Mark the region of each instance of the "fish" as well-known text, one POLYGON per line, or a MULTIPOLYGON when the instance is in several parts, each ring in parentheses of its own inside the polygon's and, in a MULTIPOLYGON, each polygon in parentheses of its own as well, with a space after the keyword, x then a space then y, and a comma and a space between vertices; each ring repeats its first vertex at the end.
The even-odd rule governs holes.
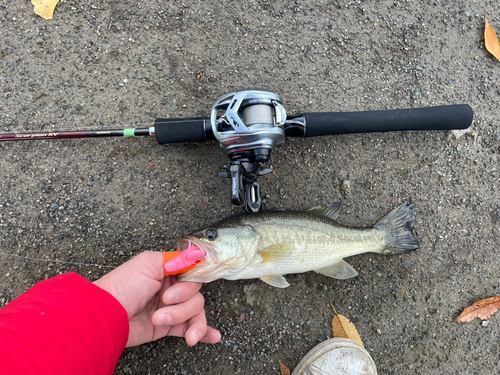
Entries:
POLYGON ((412 228, 415 219, 414 206, 410 200, 395 208, 372 227, 350 227, 337 223, 337 219, 344 203, 340 202, 317 206, 305 211, 270 210, 254 214, 247 214, 232 216, 207 227, 195 231, 179 240, 177 246, 181 252, 193 244, 205 252, 205 258, 189 271, 177 277, 179 281, 193 281, 207 283, 218 279, 237 280, 258 278, 274 287, 283 288, 290 286, 284 275, 314 271, 323 275, 342 280, 357 276, 356 270, 346 262, 343 258, 369 252, 391 255, 407 253, 419 248, 421 244, 413 237, 412 228))

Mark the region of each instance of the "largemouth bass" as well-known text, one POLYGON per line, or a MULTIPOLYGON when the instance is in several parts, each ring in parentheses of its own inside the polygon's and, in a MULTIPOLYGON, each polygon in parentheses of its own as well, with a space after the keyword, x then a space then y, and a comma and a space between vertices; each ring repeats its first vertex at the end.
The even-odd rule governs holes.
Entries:
POLYGON ((208 282, 223 278, 231 280, 259 278, 270 285, 281 288, 290 286, 282 275, 312 271, 338 279, 345 279, 356 276, 357 272, 342 258, 368 252, 387 254, 397 254, 406 253, 419 248, 419 244, 412 234, 412 225, 415 217, 412 202, 406 202, 392 211, 371 228, 355 228, 341 225, 335 222, 342 207, 342 202, 314 207, 307 211, 267 211, 256 214, 232 216, 208 227, 194 232, 178 241, 178 250, 185 250, 191 242, 206 252, 205 258, 197 266, 177 278, 186 281, 208 282))

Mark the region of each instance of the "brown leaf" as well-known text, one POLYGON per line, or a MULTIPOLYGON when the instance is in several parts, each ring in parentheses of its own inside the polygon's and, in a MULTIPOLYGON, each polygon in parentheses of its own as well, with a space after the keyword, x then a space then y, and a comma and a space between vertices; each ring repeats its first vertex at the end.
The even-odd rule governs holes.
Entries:
POLYGON ((482 320, 486 320, 490 318, 500 307, 500 296, 496 296, 487 299, 481 300, 475 302, 470 306, 464 309, 462 313, 454 321, 460 323, 466 322, 470 322, 477 317, 482 320))
POLYGON ((286 365, 285 365, 280 361, 279 360, 281 373, 283 375, 290 375, 290 371, 286 365))
POLYGON ((363 343, 358 332, 353 323, 350 322, 348 318, 340 314, 336 314, 332 321, 332 325, 333 337, 337 337, 346 338, 350 339, 358 343, 364 347, 363 343))
POLYGON ((485 31, 484 35, 485 39, 485 46, 488 51, 499 60, 500 60, 500 46, 499 41, 494 29, 492 28, 488 22, 486 15, 485 16, 485 31))
POLYGON ((332 321, 332 329, 333 337, 346 338, 353 340, 359 344, 364 347, 363 343, 358 332, 353 323, 350 322, 344 315, 338 314, 332 304, 331 305, 334 310, 336 314, 332 321))

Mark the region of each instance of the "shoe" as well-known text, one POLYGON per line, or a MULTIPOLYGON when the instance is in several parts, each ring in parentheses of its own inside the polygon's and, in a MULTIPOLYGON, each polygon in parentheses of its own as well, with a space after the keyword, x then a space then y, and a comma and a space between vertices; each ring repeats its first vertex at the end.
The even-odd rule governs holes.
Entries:
POLYGON ((333 338, 319 344, 306 354, 294 370, 292 375, 377 375, 376 365, 368 352, 360 345, 353 340, 341 338, 333 338))

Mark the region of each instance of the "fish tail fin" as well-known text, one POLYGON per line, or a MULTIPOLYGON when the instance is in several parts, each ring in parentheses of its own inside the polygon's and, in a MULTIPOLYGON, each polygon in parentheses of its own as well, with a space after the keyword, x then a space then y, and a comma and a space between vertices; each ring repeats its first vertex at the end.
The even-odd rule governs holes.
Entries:
POLYGON ((412 225, 415 218, 414 207, 412 201, 407 201, 396 208, 379 221, 374 227, 380 230, 384 233, 384 247, 380 252, 384 254, 398 254, 410 252, 419 248, 421 244, 412 236, 412 225))

